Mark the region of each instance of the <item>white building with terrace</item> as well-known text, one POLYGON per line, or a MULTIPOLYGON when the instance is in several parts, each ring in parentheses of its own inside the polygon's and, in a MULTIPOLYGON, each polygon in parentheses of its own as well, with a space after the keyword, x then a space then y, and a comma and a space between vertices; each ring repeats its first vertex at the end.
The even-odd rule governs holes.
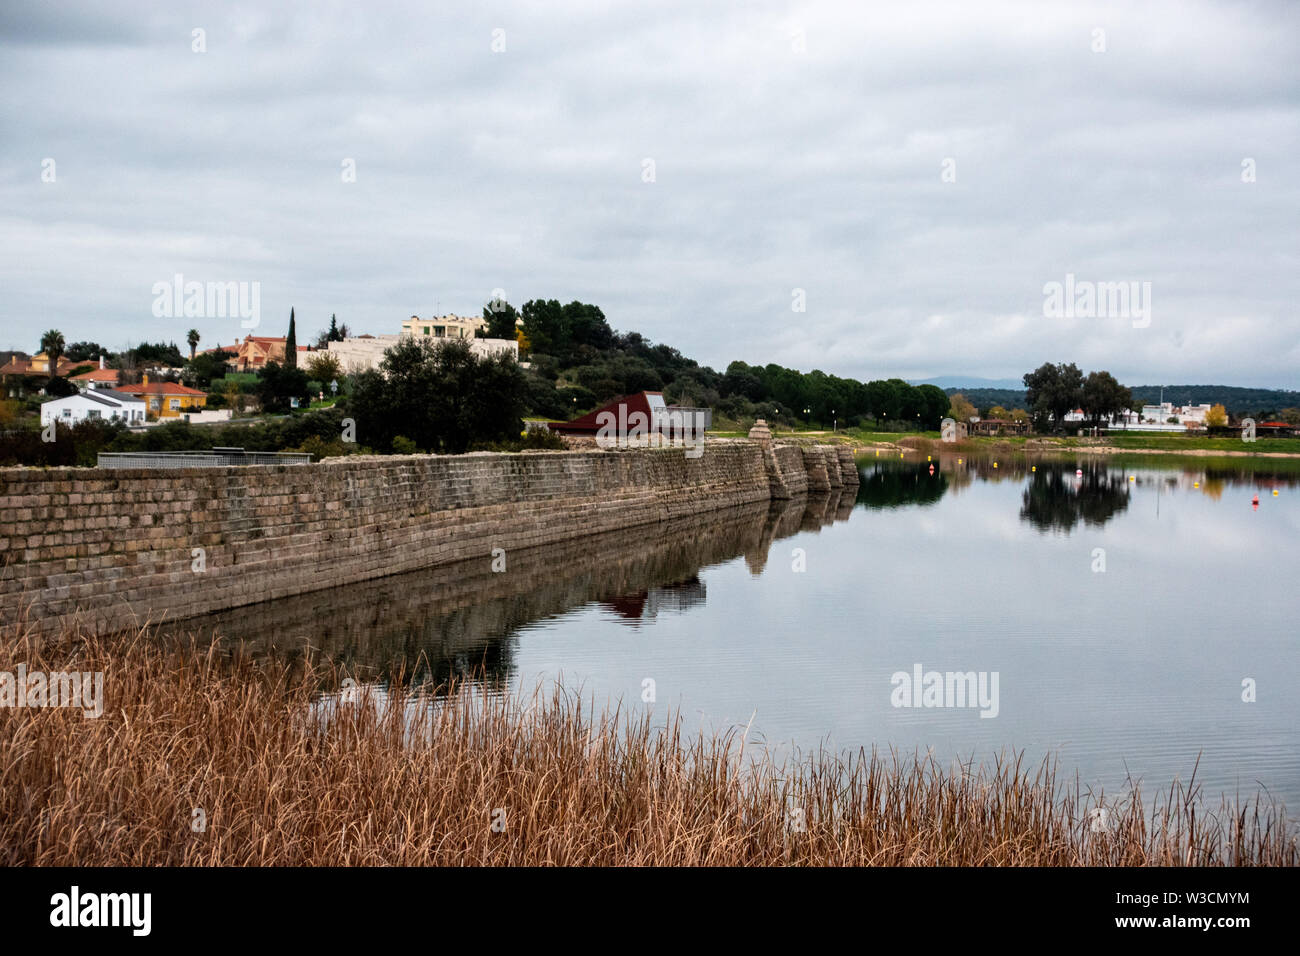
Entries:
POLYGON ((133 426, 145 424, 147 415, 145 400, 107 388, 87 388, 77 394, 44 402, 41 406, 41 423, 43 427, 55 421, 70 426, 88 420, 111 420, 116 419, 133 426))
MULTIPOLYGON (((387 350, 398 344, 406 333, 400 335, 365 335, 328 343, 328 353, 337 357, 343 370, 348 373, 378 368, 387 350)), ((518 344, 514 340, 479 338, 470 337, 465 339, 472 353, 479 357, 490 358, 503 353, 518 361, 518 344)), ((429 337, 435 341, 444 340, 450 337, 429 337)))

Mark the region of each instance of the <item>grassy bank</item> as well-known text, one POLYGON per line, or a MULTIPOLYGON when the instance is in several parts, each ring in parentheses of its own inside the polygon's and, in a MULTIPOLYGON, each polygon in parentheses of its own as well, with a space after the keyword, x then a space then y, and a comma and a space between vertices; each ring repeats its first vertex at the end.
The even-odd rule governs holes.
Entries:
POLYGON ((0 861, 7 865, 333 865, 337 864, 552 865, 992 865, 1297 864, 1296 835, 1267 803, 1205 814, 1192 792, 1174 786, 1149 804, 1135 791, 1106 801, 1110 816, 1096 829, 1089 823, 1093 801, 1058 783, 1051 766, 1026 771, 1017 761, 986 769, 944 768, 932 762, 822 753, 801 762, 777 764, 733 735, 698 737, 670 725, 591 712, 562 692, 523 704, 463 695, 441 705, 394 696, 322 708, 315 695, 339 676, 321 668, 255 660, 209 647, 164 649, 150 636, 39 643, 21 634, 0 635, 0 669, 104 671, 106 705, 97 720, 68 709, 0 709, 0 861))
POLYGON ((852 434, 854 441, 865 446, 889 444, 917 447, 961 448, 975 450, 1001 448, 1037 453, 1066 452, 1084 452, 1207 455, 1260 457, 1270 455, 1300 456, 1300 438, 1267 438, 1248 443, 1238 438, 1212 438, 1204 436, 1148 435, 1129 434, 1094 438, 1055 436, 1010 436, 996 437, 972 436, 944 446, 938 432, 917 432, 896 433, 861 431, 852 434))

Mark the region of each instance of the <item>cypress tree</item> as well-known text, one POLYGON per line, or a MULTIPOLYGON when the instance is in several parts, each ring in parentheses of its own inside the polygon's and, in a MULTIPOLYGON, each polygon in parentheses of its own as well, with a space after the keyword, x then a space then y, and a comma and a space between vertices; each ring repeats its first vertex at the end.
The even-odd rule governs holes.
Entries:
POLYGON ((295 318, 293 309, 291 306, 291 314, 285 349, 285 360, 284 364, 286 368, 297 368, 295 318))

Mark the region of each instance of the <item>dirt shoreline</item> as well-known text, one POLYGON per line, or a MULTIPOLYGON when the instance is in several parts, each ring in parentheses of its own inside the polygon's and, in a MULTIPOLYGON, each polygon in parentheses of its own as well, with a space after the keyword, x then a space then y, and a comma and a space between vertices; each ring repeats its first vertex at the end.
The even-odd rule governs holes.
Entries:
POLYGON ((1169 455, 1179 457, 1213 457, 1291 459, 1300 458, 1300 453, 1288 452, 1256 452, 1203 449, 1174 450, 1166 449, 1131 449, 1112 446, 1079 446, 1064 448, 1035 448, 1035 450, 1082 452, 1093 454, 1169 455))

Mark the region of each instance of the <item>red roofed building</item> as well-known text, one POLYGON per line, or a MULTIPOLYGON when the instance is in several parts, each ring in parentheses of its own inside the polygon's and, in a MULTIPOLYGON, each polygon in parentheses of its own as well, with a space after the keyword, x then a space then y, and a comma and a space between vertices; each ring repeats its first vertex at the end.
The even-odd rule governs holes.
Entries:
POLYGON ((1029 430, 1029 423, 1024 421, 1017 421, 1001 419, 989 418, 969 423, 969 435, 996 435, 1009 434, 1013 435, 1028 434, 1029 430))
POLYGON ((147 374, 142 384, 123 386, 119 391, 145 400, 149 419, 178 417, 189 411, 200 410, 205 406, 207 394, 179 383, 167 382, 149 383, 147 374))
POLYGON ((666 405, 661 392, 642 392, 618 398, 570 422, 547 422, 551 430, 570 437, 611 439, 621 447, 628 439, 656 434, 671 438, 682 438, 685 431, 702 436, 704 431, 711 426, 711 409, 700 409, 666 405))
POLYGON ((1296 434, 1297 426, 1286 422, 1278 421, 1264 421, 1256 424, 1256 433, 1280 437, 1290 436, 1296 434))
POLYGON ((71 377, 70 381, 77 383, 80 388, 113 389, 120 383, 121 375, 119 370, 106 368, 102 354, 99 359, 99 368, 71 377))
MULTIPOLYGON (((46 352, 39 352, 29 360, 19 358, 17 355, 12 355, 9 362, 0 367, 0 375, 31 375, 50 376, 49 361, 46 352)), ((74 362, 61 355, 57 363, 55 375, 64 375, 69 371, 79 365, 89 364, 85 362, 74 362)))
MULTIPOLYGON (((40 352, 29 359, 10 352, 9 361, 0 366, 0 383, 3 383, 5 393, 10 397, 22 397, 32 383, 26 381, 31 378, 50 378, 50 364, 46 352, 40 352)), ((89 363, 83 362, 75 362, 61 356, 56 364, 55 376, 65 376, 74 369, 89 363)), ((42 395, 44 391, 43 386, 38 386, 42 395)))
POLYGON ((245 371, 264 367, 271 362, 283 364, 287 339, 283 337, 258 337, 249 335, 239 344, 237 354, 233 363, 238 370, 245 371))
POLYGON ((118 369, 97 369, 74 376, 69 380, 89 387, 98 388, 114 388, 120 382, 120 373, 118 369))
MULTIPOLYGON (((237 352, 236 357, 228 364, 239 371, 258 370, 273 362, 283 365, 285 360, 287 337, 268 337, 248 335, 242 342, 226 350, 237 352)), ((300 362, 305 354, 314 350, 308 345, 297 345, 297 355, 300 362)))

